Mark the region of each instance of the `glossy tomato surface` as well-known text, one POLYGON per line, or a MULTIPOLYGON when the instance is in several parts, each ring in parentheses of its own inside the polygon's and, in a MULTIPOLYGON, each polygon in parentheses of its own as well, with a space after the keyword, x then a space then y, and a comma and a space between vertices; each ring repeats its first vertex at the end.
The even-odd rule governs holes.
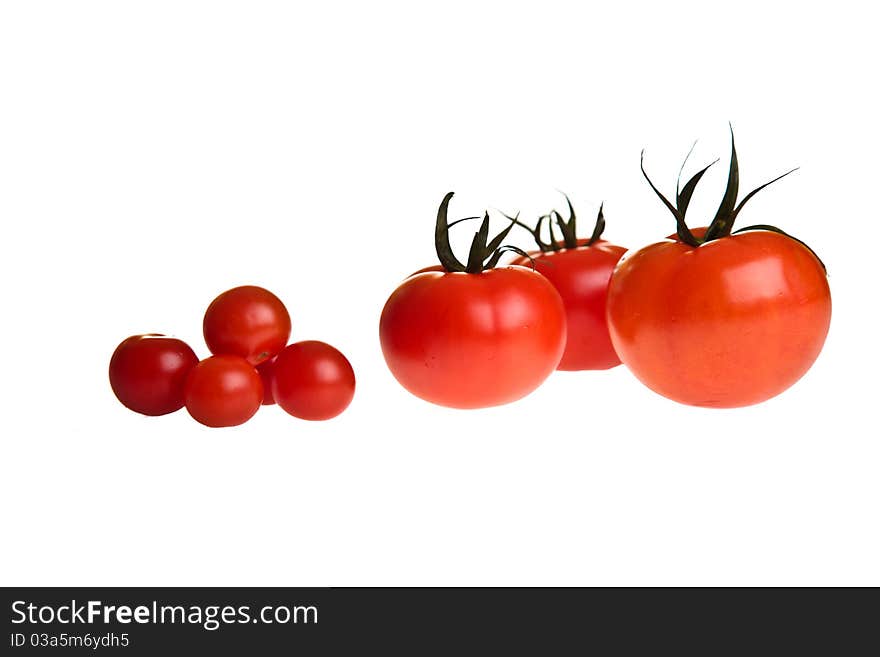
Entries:
POLYGON ((185 403, 188 411, 195 420, 209 427, 223 427, 234 426, 244 423, 256 413, 263 401, 263 388, 260 376, 253 366, 239 356, 212 356, 198 363, 192 370, 187 378, 185 389, 185 403))
POLYGON ((566 333, 565 312, 560 296, 545 277, 526 267, 510 266, 477 273, 427 271, 407 278, 388 299, 380 319, 380 340, 385 359, 393 375, 410 392, 430 402, 456 408, 480 408, 512 402, 530 393, 554 371, 563 353, 566 333))
POLYGON ((289 345, 279 354, 274 363, 272 381, 272 394, 277 404, 292 416, 308 420, 327 420, 339 415, 348 407, 353 398, 355 390, 355 376, 352 366, 342 353, 330 345, 319 341, 305 341, 289 345))
MULTIPOLYGON (((603 370, 619 365, 620 361, 612 345, 606 321, 606 306, 608 285, 612 272, 626 249, 600 240, 589 246, 583 245, 578 248, 530 253, 536 269, 550 281, 559 293, 564 303, 567 323, 567 338, 565 350, 557 370, 603 370)), ((529 258, 519 257, 513 263, 525 266, 530 266, 529 258)))
POLYGON ((823 266, 807 248, 789 237, 768 231, 750 231, 711 241, 696 247, 672 240, 650 245, 622 259, 611 279, 608 300, 608 321, 613 345, 624 364, 649 388, 680 403, 709 407, 736 407, 758 403, 785 391, 807 371, 820 353, 829 328, 831 313, 830 291, 823 266))
POLYGON ((198 362, 198 358, 190 347, 181 340, 156 334, 130 336, 116 347, 109 366, 109 379, 114 393, 122 404, 133 411, 151 416, 162 415, 176 411, 184 406, 184 386, 188 373, 198 362))
POLYGON ((291 318, 285 306, 274 294, 263 288, 255 286, 241 286, 222 293, 210 304, 204 316, 203 325, 204 338, 211 353, 217 355, 235 355, 247 359, 252 365, 256 365, 275 356, 286 346, 291 330, 291 318))

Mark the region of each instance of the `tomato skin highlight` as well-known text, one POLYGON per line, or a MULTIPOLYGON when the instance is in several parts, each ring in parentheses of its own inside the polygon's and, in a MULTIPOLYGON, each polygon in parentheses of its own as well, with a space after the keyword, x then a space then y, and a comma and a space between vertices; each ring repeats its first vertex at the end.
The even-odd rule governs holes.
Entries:
POLYGON ((261 406, 263 399, 263 388, 261 379, 255 368, 243 358, 231 355, 211 356, 201 361, 194 367, 187 378, 185 388, 185 401, 186 407, 191 416, 200 423, 210 427, 226 427, 239 425, 250 419, 261 406))
POLYGON ((719 408, 739 407, 762 402, 788 389, 808 370, 820 353, 830 325, 831 299, 825 270, 808 248, 783 235, 767 231, 749 231, 693 247, 678 241, 657 242, 623 258, 612 276, 608 296, 608 322, 613 345, 624 364, 650 389, 683 404, 719 408))
POLYGON ((420 398, 444 406, 466 409, 488 407, 512 402, 532 392, 555 370, 564 351, 566 334, 565 312, 561 298, 548 280, 529 268, 508 266, 475 273, 429 271, 416 274, 403 281, 386 302, 380 321, 380 341, 385 359, 392 373, 402 386, 420 398))
POLYGON ((290 336, 291 328, 290 315, 282 302, 272 293, 261 287, 247 285, 228 290, 214 299, 206 311, 203 322, 204 338, 211 353, 215 355, 235 355, 244 358, 254 366, 273 357, 285 347, 290 336))
MULTIPOLYGON (((621 362, 613 347, 607 326, 606 313, 607 290, 612 272, 626 249, 601 240, 590 246, 586 246, 587 240, 583 240, 578 248, 529 253, 536 269, 550 281, 559 293, 565 306, 567 325, 567 338, 566 347, 557 369, 568 371, 591 370, 604 370, 617 366, 621 362)), ((512 262, 517 265, 530 266, 530 259, 521 256, 512 262)))
POLYGON ((272 383, 272 394, 277 404, 289 414, 302 419, 316 421, 328 420, 340 414, 349 406, 354 396, 356 384, 354 370, 345 356, 331 345, 318 341, 304 341, 287 346, 275 359, 272 383))
POLYGON ((188 373, 198 362, 198 358, 191 348, 181 340, 157 334, 144 334, 129 337, 117 346, 111 359, 109 367, 109 379, 114 393, 121 403, 131 410, 149 416, 159 416, 179 410, 184 404, 184 386, 188 373))

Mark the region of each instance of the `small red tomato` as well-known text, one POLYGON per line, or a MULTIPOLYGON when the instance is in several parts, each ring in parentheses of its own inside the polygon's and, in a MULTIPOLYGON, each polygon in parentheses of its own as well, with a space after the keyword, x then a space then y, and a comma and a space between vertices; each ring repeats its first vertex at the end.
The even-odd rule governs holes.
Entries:
POLYGON ((308 420, 326 420, 341 414, 351 402, 355 391, 355 376, 351 365, 344 355, 332 346, 319 341, 305 341, 288 345, 274 361, 272 392, 274 399, 280 407, 293 416, 308 420))
POLYGON ((198 358, 190 347, 181 340, 156 334, 130 336, 117 347, 110 361, 109 378, 113 391, 121 403, 133 411, 151 416, 164 415, 180 409, 184 404, 184 386, 188 373, 198 362, 198 358))
POLYGON ((289 314, 282 302, 269 291, 257 286, 240 286, 222 293, 210 304, 205 314, 203 324, 204 338, 211 353, 217 355, 235 355, 244 358, 254 366, 273 357, 284 348, 290 336, 291 322, 289 314))
POLYGON ((617 366, 621 362, 612 345, 606 318, 607 289, 612 272, 626 249, 600 239, 605 226, 603 211, 600 207, 592 236, 587 240, 577 238, 574 208, 566 195, 570 216, 566 222, 556 210, 541 218, 532 232, 540 250, 514 259, 513 264, 527 266, 531 264, 552 283, 562 298, 566 312, 567 334, 566 347, 557 370, 604 370, 617 366), (550 221, 550 243, 543 242, 539 233, 545 218, 550 221), (553 221, 557 223, 563 235, 562 243, 557 242, 552 228, 553 221))
POLYGON ((272 390, 272 383, 275 359, 274 357, 273 359, 265 361, 256 367, 256 369, 260 376, 263 384, 264 395, 262 403, 264 405, 273 405, 277 402, 275 402, 272 390))
POLYGON ((240 425, 252 417, 258 410, 263 400, 263 388, 261 379, 255 368, 241 357, 228 355, 210 357, 198 363, 192 370, 187 378, 185 389, 185 404, 191 416, 199 422, 210 427, 223 427, 240 425))

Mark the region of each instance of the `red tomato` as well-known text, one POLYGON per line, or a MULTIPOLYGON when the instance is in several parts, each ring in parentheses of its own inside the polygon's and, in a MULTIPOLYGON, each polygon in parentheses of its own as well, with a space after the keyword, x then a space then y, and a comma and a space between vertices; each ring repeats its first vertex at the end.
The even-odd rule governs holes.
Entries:
POLYGON ((263 385, 264 395, 262 403, 264 405, 273 405, 277 402, 275 402, 272 390, 272 384, 274 365, 276 358, 265 361, 256 367, 256 369, 260 376, 263 385))
POLYGON ((742 233, 694 247, 675 241, 660 242, 644 248, 623 260, 611 280, 608 301, 608 317, 613 343, 622 360, 644 384, 659 393, 682 403, 713 407, 736 407, 757 403, 775 396, 794 384, 811 366, 821 350, 829 328, 831 312, 830 293, 824 269, 811 252, 796 241, 773 232, 758 231, 742 233))
POLYGON ((531 392, 555 370, 564 351, 566 334, 565 313, 561 298, 549 281, 534 271, 517 265, 494 269, 505 250, 525 255, 519 248, 501 245, 516 221, 490 240, 488 212, 473 238, 466 263, 460 262, 452 252, 448 233, 450 227, 463 220, 449 223, 446 217, 451 191, 439 205, 434 233, 435 247, 441 266, 422 269, 403 281, 386 302, 380 320, 380 341, 387 365, 397 380, 413 394, 436 404, 458 408, 481 408, 515 401, 531 392))
MULTIPOLYGON (((614 267, 627 249, 600 240, 590 246, 531 254, 536 270, 549 280, 560 294, 565 307, 567 326, 567 338, 565 350, 557 370, 605 370, 619 365, 620 361, 612 345, 606 321, 606 303, 608 284, 614 267)), ((525 265, 530 261, 526 258, 518 257, 513 264, 525 265)))
POLYGON ((680 403, 709 407, 737 407, 758 403, 785 391, 807 371, 820 353, 830 325, 831 297, 824 266, 808 247, 773 227, 758 225, 732 232, 733 221, 753 192, 737 205, 738 177, 736 153, 733 146, 727 191, 715 219, 708 228, 690 231, 683 220, 690 196, 704 168, 680 191, 674 206, 650 183, 680 225, 675 239, 654 243, 622 259, 611 279, 608 295, 608 321, 613 345, 624 364, 649 388, 680 403))
POLYGON ((130 336, 116 348, 110 362, 109 376, 112 389, 121 403, 131 410, 150 416, 158 416, 176 411, 184 405, 184 383, 190 371, 198 362, 198 358, 190 347, 181 340, 156 334, 130 336))
POLYGON ((258 410, 263 400, 263 388, 260 376, 252 365, 242 357, 227 355, 210 357, 198 363, 192 370, 187 378, 185 389, 185 401, 187 409, 194 419, 208 427, 223 427, 240 425, 252 417, 258 410))
POLYGON ((393 375, 411 393, 433 403, 458 408, 480 408, 512 402, 532 392, 555 370, 563 353, 566 336, 565 311, 560 296, 546 278, 525 267, 511 266, 475 273, 424 272, 406 279, 389 298, 382 312, 380 323, 380 340, 385 359, 393 375))
POLYGON ((209 306, 204 316, 203 327, 205 340, 211 353, 217 355, 235 355, 244 358, 254 366, 273 357, 285 347, 290 336, 291 322, 288 312, 282 302, 268 290, 255 286, 241 286, 222 293, 209 306))
POLYGON ((603 370, 619 365, 620 361, 612 346, 606 322, 606 304, 608 283, 615 266, 627 249, 600 239, 605 227, 603 208, 600 207, 591 239, 577 239, 576 214, 566 194, 570 217, 565 221, 556 210, 541 218, 533 229, 511 218, 530 231, 541 250, 514 259, 513 264, 526 265, 531 264, 552 283, 559 293, 565 306, 567 325, 567 339, 565 351, 557 369, 562 370, 603 370), (549 220, 550 241, 545 243, 540 235, 544 220, 549 220), (562 234, 562 243, 555 240, 554 223, 562 234))
POLYGON ((293 416, 308 420, 327 420, 339 415, 348 407, 353 398, 355 390, 355 376, 351 365, 342 353, 328 344, 317 341, 305 341, 288 345, 275 360, 272 382, 272 393, 279 406, 293 416))

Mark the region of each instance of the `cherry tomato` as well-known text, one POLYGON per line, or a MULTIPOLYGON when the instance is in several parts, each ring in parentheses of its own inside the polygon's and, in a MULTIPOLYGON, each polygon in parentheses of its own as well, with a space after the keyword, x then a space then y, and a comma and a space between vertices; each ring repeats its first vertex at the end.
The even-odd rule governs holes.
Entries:
POLYGON ((238 356, 222 355, 210 357, 198 363, 192 370, 187 378, 185 388, 185 403, 187 409, 194 419, 208 427, 224 427, 240 425, 252 417, 258 410, 263 400, 263 388, 260 376, 252 365, 246 360, 238 356))
POLYGON ((288 345, 275 359, 272 380, 272 394, 279 406, 293 416, 308 420, 327 420, 340 414, 348 407, 353 398, 355 390, 355 376, 352 367, 343 354, 333 347, 320 341, 304 341, 288 345))
POLYGON ((612 345, 606 321, 606 306, 608 285, 612 272, 626 249, 600 239, 605 223, 601 207, 591 239, 576 239, 576 216, 569 200, 570 218, 566 223, 556 211, 542 218, 535 230, 531 231, 541 250, 516 258, 512 263, 525 266, 531 264, 550 281, 559 293, 565 306, 567 329, 566 347, 557 370, 605 370, 619 365, 620 361, 612 345), (541 221, 546 218, 559 223, 564 240, 561 244, 556 242, 551 229, 551 243, 544 243, 540 236, 541 221))
POLYGON ((156 334, 130 336, 116 348, 109 364, 109 378, 113 391, 121 403, 131 410, 150 416, 162 415, 176 411, 184 405, 184 384, 190 371, 198 362, 198 358, 190 347, 181 340, 156 334))
POLYGON ((211 353, 217 355, 237 355, 256 365, 273 357, 286 346, 291 330, 291 322, 289 314, 282 302, 269 291, 257 286, 241 286, 222 293, 209 306, 204 316, 203 329, 205 340, 211 353))
POLYGON ((265 405, 273 405, 276 403, 273 396, 272 387, 273 374, 276 357, 270 360, 265 361, 256 367, 256 369, 260 376, 262 381, 264 393, 262 404, 265 405))
POLYGON ((735 207, 738 176, 735 152, 733 147, 728 189, 715 220, 705 229, 690 231, 683 222, 687 201, 673 205, 655 189, 680 224, 676 238, 652 244, 623 258, 612 276, 608 294, 608 319, 613 345, 626 366, 652 390, 682 403, 710 407, 737 407, 761 402, 786 390, 807 371, 820 353, 830 325, 831 297, 824 266, 808 246, 773 227, 757 224, 731 233, 733 222, 746 199, 735 207))

